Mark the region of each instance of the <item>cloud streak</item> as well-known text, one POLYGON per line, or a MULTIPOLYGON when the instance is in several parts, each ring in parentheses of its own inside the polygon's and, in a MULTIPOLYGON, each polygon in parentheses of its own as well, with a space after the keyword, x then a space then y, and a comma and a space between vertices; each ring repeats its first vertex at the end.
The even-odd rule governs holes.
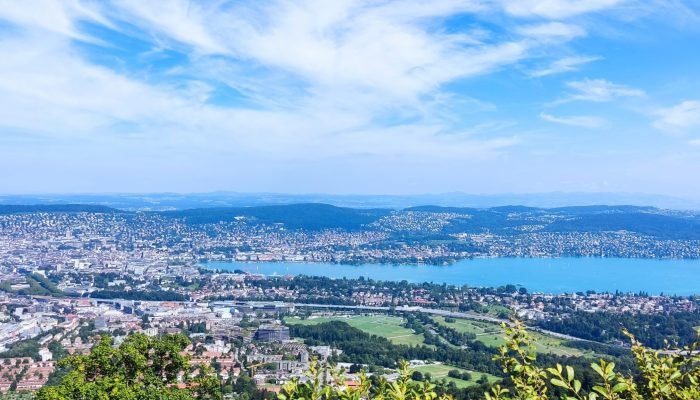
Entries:
POLYGON ((618 84, 602 79, 586 79, 579 81, 571 81, 566 84, 573 92, 570 97, 571 100, 575 100, 597 102, 608 102, 617 98, 632 97, 641 97, 645 96, 644 91, 618 84))
POLYGON ((580 67, 586 64, 596 61, 601 60, 601 57, 573 56, 557 59, 545 67, 533 70, 528 74, 533 77, 541 77, 575 71, 579 70, 580 67))
POLYGON ((540 113, 539 117, 543 120, 554 123, 563 125, 593 129, 600 128, 606 125, 606 121, 601 118, 593 116, 576 116, 560 117, 545 113, 540 113))

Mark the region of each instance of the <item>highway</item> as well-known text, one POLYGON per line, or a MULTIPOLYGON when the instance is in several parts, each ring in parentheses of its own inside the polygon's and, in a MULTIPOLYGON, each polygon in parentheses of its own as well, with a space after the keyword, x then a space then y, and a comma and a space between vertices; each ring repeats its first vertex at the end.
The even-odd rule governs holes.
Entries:
MULTIPOLYGON (((513 325, 512 321, 482 314, 452 311, 414 306, 405 306, 393 307, 357 305, 337 305, 305 303, 283 303, 292 305, 296 308, 310 308, 348 310, 362 310, 380 312, 387 312, 392 310, 403 312, 418 312, 446 317, 483 321, 500 324, 513 325)), ((538 332, 553 337, 565 340, 572 340, 603 344, 603 343, 580 338, 531 326, 527 326, 528 330, 538 332)), ((124 305, 133 306, 135 302, 144 303, 161 303, 157 301, 140 301, 116 299, 85 298, 94 302, 109 303, 124 305)), ((203 304, 210 304, 205 301, 200 302, 182 301, 168 301, 174 303, 191 305, 196 303, 203 304)), ((217 304, 229 304, 233 306, 237 303, 247 301, 216 301, 217 304)), ((29 296, 27 297, 49 299, 49 296, 29 296)), ((254 301, 252 303, 267 303, 263 301, 260 302, 254 301)))

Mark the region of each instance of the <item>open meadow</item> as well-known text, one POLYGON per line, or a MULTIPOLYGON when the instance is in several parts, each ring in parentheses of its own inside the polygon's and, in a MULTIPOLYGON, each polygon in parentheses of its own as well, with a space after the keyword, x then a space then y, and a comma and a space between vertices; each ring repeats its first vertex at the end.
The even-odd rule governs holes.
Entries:
POLYGON ((415 334, 413 331, 402 326, 406 322, 403 318, 394 316, 382 315, 349 315, 340 315, 316 317, 313 316, 307 319, 291 318, 284 319, 287 324, 294 324, 313 325, 331 321, 342 321, 347 323, 351 326, 371 334, 387 338, 394 344, 417 345, 423 345, 424 343, 422 335, 415 334))
MULTIPOLYGON (((441 325, 453 328, 459 332, 468 333, 472 333, 476 335, 476 340, 481 342, 488 346, 495 347, 499 347, 505 343, 503 331, 500 325, 492 322, 478 321, 463 319, 455 319, 454 322, 446 322, 445 318, 440 316, 433 316, 433 321, 441 325)), ((546 335, 536 332, 530 332, 535 339, 535 347, 537 352, 566 356, 581 356, 588 355, 592 356, 593 352, 568 347, 563 344, 564 340, 546 335)))
POLYGON ((463 388, 478 385, 478 381, 482 375, 486 377, 489 383, 494 383, 501 380, 500 378, 490 374, 474 371, 472 371, 443 364, 439 364, 432 364, 417 366, 411 368, 412 371, 418 371, 425 375, 426 374, 430 374, 433 382, 445 379, 448 383, 453 381, 458 388, 463 388), (471 379, 466 380, 449 377, 448 374, 452 370, 456 370, 462 373, 467 372, 471 375, 471 379))

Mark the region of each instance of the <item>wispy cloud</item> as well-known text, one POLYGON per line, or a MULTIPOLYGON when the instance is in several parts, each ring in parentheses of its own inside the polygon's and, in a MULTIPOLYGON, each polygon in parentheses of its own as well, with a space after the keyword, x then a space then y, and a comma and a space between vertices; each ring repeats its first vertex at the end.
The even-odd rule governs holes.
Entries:
POLYGON ((579 127, 591 129, 599 128, 603 127, 607 122, 603 119, 598 117, 592 116, 568 116, 564 117, 551 115, 546 113, 540 113, 539 117, 544 120, 550 122, 563 125, 579 127))
MULTIPOLYGON (((432 111, 448 93, 441 87, 450 82, 489 73, 527 57, 530 45, 520 41, 483 40, 471 37, 469 32, 448 33, 431 29, 434 19, 479 9, 468 2, 445 1, 426 8, 419 3, 387 2, 372 7, 359 2, 250 4, 232 3, 222 7, 177 0, 163 5, 125 0, 87 10, 76 3, 52 3, 58 17, 38 23, 28 18, 31 10, 1 14, 1 18, 25 30, 6 37, 0 42, 0 52, 14 56, 0 60, 0 90, 4 99, 0 116, 3 125, 48 136, 97 141, 120 137, 146 144, 158 142, 176 148, 180 146, 207 147, 235 146, 266 157, 279 157, 294 149, 305 152, 314 147, 319 154, 339 154, 367 142, 367 132, 372 132, 374 148, 434 155, 489 153, 516 144, 508 136, 476 139, 457 134, 449 141, 439 135, 452 130, 465 131, 442 106, 440 112, 432 111), (150 82, 95 64, 63 38, 97 41, 102 39, 79 29, 85 20, 125 35, 136 34, 140 41, 152 37, 155 45, 187 55, 188 62, 178 65, 176 85, 167 80, 150 82), (242 93, 253 106, 215 105, 208 102, 216 86, 222 84, 242 93), (67 21, 57 37, 47 27, 63 19, 67 21), (341 137, 357 137, 355 144, 338 145, 341 137), (422 134, 411 134, 406 119, 422 134), (42 110, 42 119, 32 117, 36 109, 42 110)), ((462 104, 463 95, 453 101, 462 104)))
POLYGON ((216 18, 217 8, 204 2, 195 2, 187 0, 173 0, 162 2, 153 2, 133 0, 118 0, 113 6, 105 5, 106 9, 114 16, 125 20, 141 27, 148 33, 152 35, 160 35, 177 42, 188 45, 197 51, 204 54, 227 54, 231 51, 223 41, 216 35, 208 21, 216 18))
POLYGON ((507 12, 513 15, 523 17, 541 17, 557 19, 571 17, 592 12, 596 12, 620 5, 626 2, 625 0, 522 0, 516 1, 506 0, 502 0, 503 6, 507 12))
POLYGON ((574 91, 569 98, 571 100, 576 100, 598 102, 607 102, 620 97, 641 97, 645 96, 644 91, 618 84, 602 79, 583 79, 585 80, 567 82, 567 86, 574 91))
POLYGON ((533 70, 529 74, 531 77, 541 77, 579 70, 580 66, 603 59, 601 57, 579 56, 573 56, 571 57, 566 57, 558 59, 554 61, 545 67, 533 70))
POLYGON ((674 133, 684 133, 693 128, 700 128, 700 101, 696 100, 686 100, 674 106, 666 108, 660 108, 653 113, 657 118, 653 124, 654 127, 661 130, 674 133))
POLYGON ((47 32, 78 40, 89 41, 97 41, 94 37, 82 32, 78 25, 78 21, 92 21, 107 26, 112 26, 108 19, 92 6, 78 0, 55 1, 49 0, 37 0, 30 3, 7 0, 1 0, 0 5, 0 19, 35 30, 47 32))
POLYGON ((529 37, 547 41, 549 40, 554 41, 561 40, 566 41, 586 35, 586 31, 579 26, 571 24, 567 24, 559 22, 551 22, 547 23, 534 25, 529 25, 517 28, 517 32, 522 35, 529 37))

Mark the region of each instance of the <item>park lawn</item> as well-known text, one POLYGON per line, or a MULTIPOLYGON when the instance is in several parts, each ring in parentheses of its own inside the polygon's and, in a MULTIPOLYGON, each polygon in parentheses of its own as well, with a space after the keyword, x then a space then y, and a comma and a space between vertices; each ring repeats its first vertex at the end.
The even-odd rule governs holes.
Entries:
MULTIPOLYGON (((436 323, 451 327, 460 332, 476 334, 477 340, 490 347, 498 347, 505 344, 504 334, 500 325, 496 323, 463 319, 457 319, 452 323, 446 323, 444 317, 438 316, 431 317, 436 323)), ((535 348, 537 352, 566 356, 577 356, 588 355, 593 356, 593 352, 585 352, 579 349, 563 346, 564 340, 545 335, 537 332, 530 332, 535 340, 535 348)))
POLYGON ((445 318, 441 316, 433 316, 432 319, 437 323, 454 329, 462 333, 471 333, 477 335, 477 340, 489 346, 498 347, 505 344, 504 333, 499 324, 488 322, 463 319, 455 319, 455 322, 451 323, 445 322, 445 318))
POLYGON ((427 365, 412 367, 411 370, 419 371, 424 374, 429 373, 431 376, 433 382, 444 379, 448 382, 454 382, 458 388, 463 388, 478 385, 477 381, 482 375, 486 375, 489 383, 492 384, 501 380, 501 378, 490 374, 474 371, 472 371, 444 364, 429 364, 427 365), (472 375, 472 379, 468 381, 447 376, 450 370, 457 370, 461 372, 468 372, 472 375))
POLYGON ((394 344, 417 345, 425 345, 422 335, 415 334, 413 331, 402 326, 405 321, 400 317, 384 315, 337 315, 339 316, 310 318, 305 320, 294 318, 286 318, 285 323, 290 324, 314 325, 332 321, 342 321, 367 333, 387 338, 394 344))

